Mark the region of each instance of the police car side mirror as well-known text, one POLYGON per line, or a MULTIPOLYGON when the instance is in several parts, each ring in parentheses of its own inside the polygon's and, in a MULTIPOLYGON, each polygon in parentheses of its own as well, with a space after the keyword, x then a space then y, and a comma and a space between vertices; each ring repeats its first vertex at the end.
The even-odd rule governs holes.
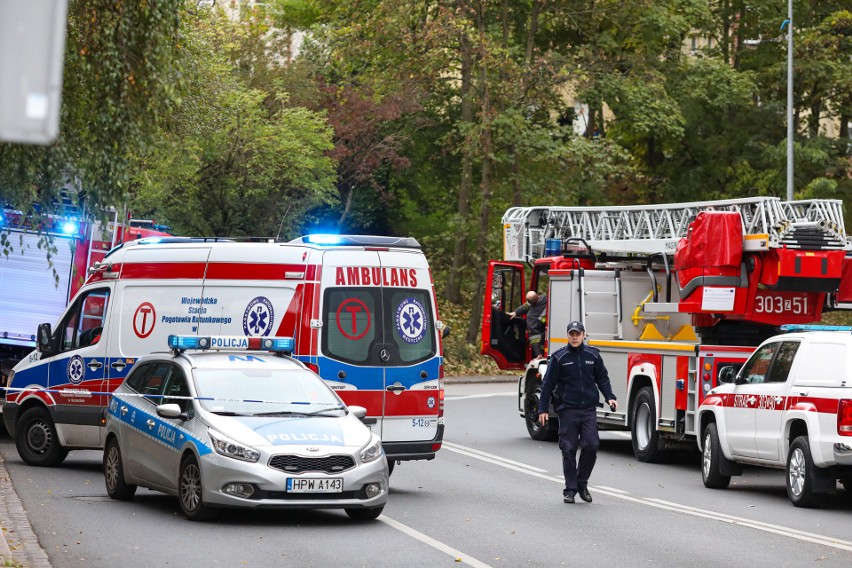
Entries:
POLYGON ((174 403, 168 403, 157 406, 156 410, 158 415, 164 418, 172 418, 172 419, 181 417, 182 411, 179 405, 174 403))
POLYGON ((358 419, 363 421, 367 414, 367 410, 365 407, 353 405, 348 407, 349 411, 357 417, 358 419))
POLYGON ((37 349, 40 353, 47 354, 51 352, 52 335, 51 324, 49 323, 41 323, 37 329, 37 349))

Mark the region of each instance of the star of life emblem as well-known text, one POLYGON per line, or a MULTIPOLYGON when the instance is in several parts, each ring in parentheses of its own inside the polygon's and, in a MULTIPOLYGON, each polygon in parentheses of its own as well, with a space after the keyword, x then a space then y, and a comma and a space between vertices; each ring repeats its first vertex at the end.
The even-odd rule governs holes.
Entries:
POLYGON ((76 385, 81 383, 85 376, 85 365, 83 359, 78 355, 77 355, 70 358, 67 364, 66 371, 67 377, 70 383, 76 385))
POLYGON ((402 339, 408 343, 412 344, 420 342, 425 335, 426 327, 426 312, 424 307, 420 302, 413 298, 405 298, 399 305, 396 311, 396 325, 398 333, 402 339))
POLYGON ((260 296, 255 298, 250 302, 245 310, 243 318, 243 324, 244 332, 247 336, 256 337, 268 336, 272 329, 274 322, 274 310, 271 302, 267 297, 260 296))

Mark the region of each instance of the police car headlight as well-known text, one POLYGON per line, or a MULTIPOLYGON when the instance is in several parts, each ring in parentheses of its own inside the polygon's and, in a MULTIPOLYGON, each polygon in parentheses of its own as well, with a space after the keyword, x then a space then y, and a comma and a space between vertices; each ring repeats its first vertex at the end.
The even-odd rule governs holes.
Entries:
POLYGON ((381 439, 373 435, 371 442, 361 450, 360 455, 361 461, 364 463, 370 463, 382 457, 383 453, 381 439))
POLYGON ((257 462, 260 456, 259 452, 249 447, 245 446, 227 438, 216 432, 208 430, 209 435, 213 444, 213 447, 217 453, 227 457, 243 461, 252 462, 257 462))

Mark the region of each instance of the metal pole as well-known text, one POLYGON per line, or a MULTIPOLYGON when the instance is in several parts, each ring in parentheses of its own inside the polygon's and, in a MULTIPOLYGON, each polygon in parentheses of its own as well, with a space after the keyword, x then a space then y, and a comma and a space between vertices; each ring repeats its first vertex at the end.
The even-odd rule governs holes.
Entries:
POLYGON ((793 201, 794 179, 794 119, 793 96, 793 0, 788 0, 788 19, 787 23, 788 37, 787 80, 787 201, 793 201))

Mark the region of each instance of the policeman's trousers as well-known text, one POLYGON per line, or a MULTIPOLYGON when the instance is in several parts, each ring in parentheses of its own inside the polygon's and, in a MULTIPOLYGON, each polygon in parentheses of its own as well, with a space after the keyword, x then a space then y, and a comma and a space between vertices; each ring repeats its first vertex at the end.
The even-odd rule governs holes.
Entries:
POLYGON ((565 483, 565 491, 576 493, 578 489, 586 487, 592 471, 596 462, 596 457, 600 444, 596 419, 596 408, 587 409, 564 409, 559 411, 559 446, 562 452, 565 483), (576 456, 578 448, 580 451, 579 464, 576 456))

